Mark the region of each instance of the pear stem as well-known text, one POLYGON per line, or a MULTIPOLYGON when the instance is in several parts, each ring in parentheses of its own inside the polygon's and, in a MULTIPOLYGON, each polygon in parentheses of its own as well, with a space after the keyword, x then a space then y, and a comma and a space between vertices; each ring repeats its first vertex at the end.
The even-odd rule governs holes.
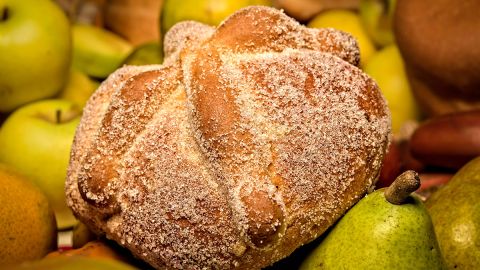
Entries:
POLYGON ((394 182, 386 189, 384 193, 386 200, 393 204, 399 205, 404 203, 411 193, 417 190, 420 186, 420 179, 418 173, 412 170, 406 171, 396 178, 394 182))
POLYGON ((8 7, 3 7, 2 9, 1 7, 0 16, 0 22, 6 21, 9 17, 9 11, 8 7))

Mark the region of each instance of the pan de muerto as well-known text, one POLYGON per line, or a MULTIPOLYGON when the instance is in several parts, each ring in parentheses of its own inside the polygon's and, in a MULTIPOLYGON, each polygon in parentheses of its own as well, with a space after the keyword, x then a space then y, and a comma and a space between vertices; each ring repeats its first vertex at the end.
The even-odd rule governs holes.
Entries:
POLYGON ((375 184, 389 139, 390 116, 384 99, 374 81, 357 68, 359 53, 355 40, 347 34, 331 29, 308 29, 274 8, 250 7, 238 11, 216 28, 193 22, 184 22, 176 25, 165 37, 166 62, 162 65, 134 67, 126 66, 113 73, 98 89, 87 104, 75 137, 66 185, 67 200, 75 215, 92 230, 114 240, 157 269, 258 269, 269 265, 289 255, 297 248, 321 235, 375 184))

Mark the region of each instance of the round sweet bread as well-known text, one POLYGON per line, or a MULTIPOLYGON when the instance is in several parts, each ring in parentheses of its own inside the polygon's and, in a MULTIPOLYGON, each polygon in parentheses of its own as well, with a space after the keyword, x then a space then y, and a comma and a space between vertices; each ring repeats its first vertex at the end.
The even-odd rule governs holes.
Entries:
POLYGON ((384 99, 374 81, 357 68, 359 57, 357 44, 350 35, 331 29, 308 29, 276 9, 264 7, 248 7, 235 13, 216 28, 193 22, 179 23, 165 37, 166 60, 163 65, 138 67, 126 66, 113 73, 100 87, 88 102, 74 141, 66 186, 68 203, 77 217, 94 231, 114 240, 157 269, 260 269, 288 256, 297 248, 322 234, 372 187, 377 179, 390 134, 390 116, 384 99))

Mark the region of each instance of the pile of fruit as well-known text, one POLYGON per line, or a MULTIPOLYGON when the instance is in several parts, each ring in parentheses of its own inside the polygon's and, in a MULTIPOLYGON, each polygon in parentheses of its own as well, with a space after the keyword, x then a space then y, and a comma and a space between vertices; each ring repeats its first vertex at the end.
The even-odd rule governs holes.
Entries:
POLYGON ((281 9, 308 27, 318 28, 331 27, 350 33, 357 39, 361 56, 360 68, 375 79, 388 103, 392 118, 392 141, 383 164, 376 190, 359 201, 337 224, 321 237, 269 269, 480 269, 480 110, 480 20, 475 12, 480 6, 476 1, 463 1, 461 5, 452 1, 310 0, 216 0, 142 0, 34 1, 0 0, 0 184, 3 188, 0 192, 0 268, 15 269, 124 269, 149 268, 114 243, 96 237, 81 223, 77 221, 66 204, 64 186, 74 134, 87 101, 103 80, 123 65, 161 64, 163 60, 162 37, 176 22, 194 20, 216 26, 237 9, 251 5, 266 5, 281 9), (58 247, 58 232, 73 231, 71 239, 58 247))

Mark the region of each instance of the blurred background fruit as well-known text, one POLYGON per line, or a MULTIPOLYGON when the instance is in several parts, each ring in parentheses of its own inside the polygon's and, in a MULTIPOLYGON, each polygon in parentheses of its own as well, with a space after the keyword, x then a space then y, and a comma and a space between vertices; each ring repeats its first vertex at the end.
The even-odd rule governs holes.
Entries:
POLYGON ((136 46, 155 41, 159 41, 160 37, 160 29, 159 25, 160 17, 160 10, 164 0, 107 0, 104 9, 104 19, 105 27, 129 41, 132 45, 136 46))
POLYGON ((176 0, 164 0, 161 16, 161 31, 163 35, 177 22, 188 20, 195 20, 206 24, 215 26, 219 24, 228 16, 237 10, 250 5, 262 5, 271 6, 272 4, 271 0, 184 0, 180 1, 176 0))
POLYGON ((349 33, 355 37, 358 43, 360 51, 360 65, 362 66, 369 61, 370 57, 375 53, 375 47, 365 30, 358 14, 352 11, 339 9, 334 9, 323 12, 316 16, 309 22, 307 26, 317 28, 326 28, 328 27, 333 28, 349 33))
POLYGON ((96 239, 85 242, 82 246, 67 250, 61 250, 49 253, 45 258, 47 259, 64 258, 71 258, 80 257, 92 259, 98 259, 111 261, 124 264, 141 269, 153 269, 145 263, 137 259, 132 255, 130 251, 122 247, 115 242, 101 237, 96 237, 96 239))
POLYGON ((83 223, 82 222, 78 222, 74 227, 72 233, 72 248, 76 249, 82 247, 89 242, 94 240, 98 238, 93 232, 89 230, 87 226, 83 223))
POLYGON ((316 15, 323 11, 333 9, 338 9, 353 10, 358 8, 360 0, 273 0, 275 7, 286 10, 285 13, 301 22, 305 22, 310 20, 316 15))
POLYGON ((0 161, 12 166, 33 181, 46 195, 55 212, 58 227, 63 230, 74 225, 75 219, 66 204, 64 187, 71 146, 76 128, 80 119, 80 110, 71 102, 63 100, 41 100, 24 106, 18 109, 10 115, 0 129, 0 161))
POLYGON ((392 44, 394 42, 393 27, 393 15, 395 10, 396 0, 360 0, 359 9, 359 14, 366 31, 370 37, 377 46, 382 47, 392 44))
POLYGON ((27 178, 6 165, 0 164, 0 206, 0 267, 4 265, 17 263, 25 261, 39 259, 56 248, 57 242, 57 235, 55 219, 53 211, 45 195, 27 178))
POLYGON ((402 126, 409 121, 416 121, 420 120, 420 112, 418 106, 410 88, 409 82, 404 70, 404 63, 396 45, 389 45, 381 50, 370 58, 364 66, 364 71, 374 79, 375 79, 388 103, 392 119, 392 130, 394 134, 399 133, 402 126))
POLYGON ((104 24, 103 12, 104 6, 109 0, 54 0, 65 12, 68 16, 71 22, 74 23, 90 24, 98 26, 103 26, 104 24))
POLYGON ((395 178, 403 172, 404 167, 401 150, 399 145, 395 142, 391 142, 384 157, 384 159, 382 163, 382 167, 380 173, 379 178, 375 185, 376 189, 380 188, 387 187, 395 180, 395 178))
POLYGON ((44 98, 51 97, 61 90, 66 81, 71 53, 71 38, 69 21, 60 8, 50 0, 27 1, 7 0, 1 0, 0 6, 0 112, 9 112, 18 107, 29 102, 44 98))
POLYGON ((130 258, 129 257, 129 252, 113 242, 102 239, 85 242, 82 246, 68 250, 64 251, 58 251, 50 253, 45 258, 68 257, 79 257, 77 256, 92 258, 96 258, 127 262, 130 258))
POLYGON ((85 74, 75 68, 71 68, 69 76, 66 85, 60 92, 56 97, 56 98, 68 100, 75 104, 79 108, 83 108, 90 97, 97 88, 98 88, 99 84, 98 82, 91 79, 85 74))
POLYGON ((474 111, 459 112, 430 118, 421 124, 414 132, 411 139, 411 152, 417 159, 428 165, 455 170, 459 169, 472 159, 480 155, 480 110, 472 110, 474 111))
POLYGON ((86 74, 93 77, 103 79, 120 67, 123 62, 133 49, 132 45, 117 35, 101 28, 89 25, 81 25, 77 24, 72 27, 73 39, 73 66, 86 74))
POLYGON ((426 114, 432 116, 458 111, 463 111, 480 107, 480 22, 478 10, 480 10, 480 1, 474 0, 459 1, 443 0, 427 0, 423 1, 411 0, 402 0, 397 3, 394 19, 394 29, 398 46, 406 64, 407 73, 414 93, 419 103, 426 114))
POLYGON ((106 259, 92 258, 80 256, 74 256, 68 257, 64 256, 62 257, 48 258, 38 261, 26 263, 8 268, 11 270, 46 270, 44 269, 53 270, 86 270, 84 269, 93 270, 133 270, 138 269, 132 266, 118 261, 106 259))
POLYGON ((131 54, 125 60, 124 64, 131 65, 140 65, 157 64, 161 64, 163 61, 163 55, 161 52, 161 45, 157 42, 150 42, 152 43, 147 43, 139 46, 135 48, 131 54))

